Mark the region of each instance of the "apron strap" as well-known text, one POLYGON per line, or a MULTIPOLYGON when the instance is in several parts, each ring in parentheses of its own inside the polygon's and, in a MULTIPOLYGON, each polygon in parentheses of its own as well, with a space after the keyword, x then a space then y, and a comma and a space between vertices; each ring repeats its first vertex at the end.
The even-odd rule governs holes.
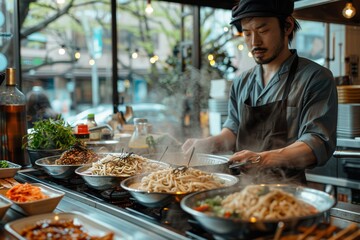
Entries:
POLYGON ((286 100, 288 95, 290 91, 291 85, 295 77, 296 70, 298 65, 298 57, 296 53, 294 54, 296 54, 294 59, 290 67, 289 73, 287 79, 286 85, 285 87, 285 91, 283 93, 282 101, 286 100))

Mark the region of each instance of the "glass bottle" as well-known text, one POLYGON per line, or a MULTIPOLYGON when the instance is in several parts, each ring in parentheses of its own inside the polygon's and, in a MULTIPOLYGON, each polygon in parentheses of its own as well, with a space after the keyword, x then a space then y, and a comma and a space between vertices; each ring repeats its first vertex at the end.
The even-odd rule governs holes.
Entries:
POLYGON ((91 128, 98 126, 95 120, 95 114, 91 113, 87 115, 87 122, 88 128, 90 132, 90 138, 89 136, 90 141, 99 141, 101 137, 100 132, 99 130, 92 131, 91 128))
POLYGON ((0 97, 0 136, 1 158, 18 164, 22 166, 26 166, 30 165, 30 161, 25 155, 23 144, 25 141, 24 137, 27 133, 26 112, 26 97, 16 86, 16 82, 15 69, 11 68, 6 68, 6 84, 1 88, 0 97))
POLYGON ((149 147, 146 141, 146 139, 148 135, 148 120, 144 118, 134 118, 134 130, 129 142, 128 146, 130 151, 141 154, 147 152, 147 151, 149 147))

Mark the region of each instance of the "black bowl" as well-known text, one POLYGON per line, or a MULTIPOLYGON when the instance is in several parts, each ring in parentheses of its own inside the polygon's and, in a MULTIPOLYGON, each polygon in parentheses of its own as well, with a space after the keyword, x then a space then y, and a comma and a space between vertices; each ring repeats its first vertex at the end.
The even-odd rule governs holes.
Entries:
POLYGON ((36 167, 35 161, 42 158, 58 155, 60 155, 67 150, 55 149, 36 149, 26 148, 30 161, 33 167, 36 167))

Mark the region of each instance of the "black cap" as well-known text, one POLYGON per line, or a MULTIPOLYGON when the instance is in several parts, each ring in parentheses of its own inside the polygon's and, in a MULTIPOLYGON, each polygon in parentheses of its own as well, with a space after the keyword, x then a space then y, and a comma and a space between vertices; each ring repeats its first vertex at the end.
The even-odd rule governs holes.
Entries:
POLYGON ((265 17, 290 16, 294 9, 294 0, 240 0, 238 5, 232 9, 232 19, 230 23, 235 25, 238 31, 242 31, 240 20, 247 17, 265 17))

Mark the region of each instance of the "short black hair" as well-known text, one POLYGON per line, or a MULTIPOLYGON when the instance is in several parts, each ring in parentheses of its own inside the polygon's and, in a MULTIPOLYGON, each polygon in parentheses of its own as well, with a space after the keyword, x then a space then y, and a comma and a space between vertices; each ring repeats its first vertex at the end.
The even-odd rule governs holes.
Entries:
MULTIPOLYGON (((292 16, 288 16, 291 17, 293 19, 294 23, 294 27, 292 32, 288 37, 289 41, 289 45, 291 45, 291 43, 294 37, 296 32, 301 29, 300 23, 293 17, 292 16)), ((281 16, 276 17, 278 18, 280 27, 281 30, 285 31, 287 27, 286 25, 287 21, 285 20, 289 17, 281 16)))

